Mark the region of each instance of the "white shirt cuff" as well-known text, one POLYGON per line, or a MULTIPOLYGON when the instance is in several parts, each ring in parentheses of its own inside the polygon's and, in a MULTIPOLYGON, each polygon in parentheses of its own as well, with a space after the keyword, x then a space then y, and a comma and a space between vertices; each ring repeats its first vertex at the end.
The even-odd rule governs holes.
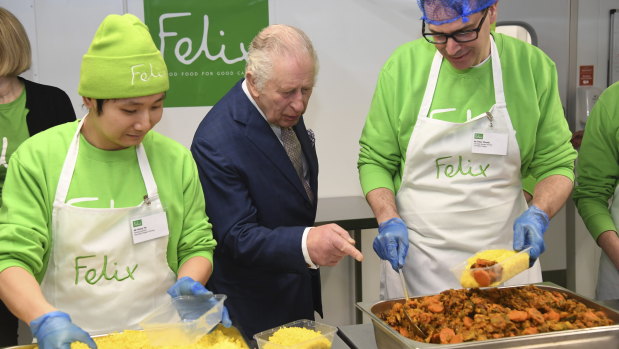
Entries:
POLYGON ((306 227, 303 233, 302 240, 302 251, 305 261, 307 265, 310 269, 318 269, 318 266, 316 265, 311 261, 307 247, 307 241, 306 243, 308 233, 312 227, 306 227))

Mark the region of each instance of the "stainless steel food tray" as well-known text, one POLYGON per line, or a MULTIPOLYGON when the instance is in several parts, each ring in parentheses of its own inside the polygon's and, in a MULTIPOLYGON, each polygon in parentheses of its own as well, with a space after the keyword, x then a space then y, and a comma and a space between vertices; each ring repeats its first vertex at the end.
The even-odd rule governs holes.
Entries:
MULTIPOLYGON (((414 341, 401 335, 374 314, 389 310, 394 303, 403 303, 405 299, 394 299, 375 303, 367 302, 358 302, 356 306, 370 317, 373 325, 377 347, 381 349, 440 348, 481 348, 486 349, 503 348, 575 348, 600 349, 619 348, 619 312, 563 288, 544 284, 536 284, 539 288, 547 290, 558 291, 585 304, 593 309, 602 311, 615 322, 615 325, 573 330, 569 330, 528 335, 455 344, 433 344, 414 341)), ((511 286, 502 288, 520 287, 518 286, 511 286)))

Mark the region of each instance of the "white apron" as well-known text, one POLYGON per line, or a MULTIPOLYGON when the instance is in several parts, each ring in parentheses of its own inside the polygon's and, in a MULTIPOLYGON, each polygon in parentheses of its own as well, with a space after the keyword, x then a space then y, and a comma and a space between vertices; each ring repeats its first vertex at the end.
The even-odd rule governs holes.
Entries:
MULTIPOLYGON (((503 88, 501 67, 496 45, 492 39, 491 44, 491 59, 496 103, 490 111, 492 120, 485 113, 463 123, 448 122, 428 117, 442 61, 442 55, 437 51, 434 58, 421 107, 408 146, 401 186, 396 196, 398 211, 409 229, 409 249, 404 270, 408 288, 414 296, 434 294, 450 288, 463 288, 450 270, 455 265, 487 246, 500 244, 512 248, 514 220, 528 207, 522 192, 520 172, 521 165, 519 148, 506 106, 503 88), (473 133, 503 133, 507 138, 507 155, 492 155, 472 153, 473 133)), ((385 261, 382 268, 381 295, 382 299, 401 298, 403 293, 397 274, 385 261)), ((521 284, 541 281, 541 269, 537 262, 534 267, 512 279, 508 284, 521 284)))
MULTIPOLYGON (((85 118, 79 124, 64 163, 54 201, 52 217, 52 249, 47 269, 41 286, 46 299, 55 307, 70 314, 74 323, 92 335, 103 334, 126 329, 137 329, 140 320, 169 297, 166 292, 176 279, 166 260, 168 237, 165 236, 134 245, 130 225, 130 219, 148 216, 163 211, 157 192, 157 188, 142 144, 135 148, 149 198, 139 206, 126 208, 90 208, 76 207, 65 203, 78 154, 81 128, 85 118)), ((92 178, 93 185, 97 185, 97 178, 92 178)))
MULTIPOLYGON (((596 300, 604 300, 619 299, 619 272, 612 262, 608 257, 604 251, 601 252, 598 273, 598 277, 596 289, 596 300)), ((610 207, 610 212, 615 224, 619 223, 619 185, 615 190, 612 203, 610 207)))

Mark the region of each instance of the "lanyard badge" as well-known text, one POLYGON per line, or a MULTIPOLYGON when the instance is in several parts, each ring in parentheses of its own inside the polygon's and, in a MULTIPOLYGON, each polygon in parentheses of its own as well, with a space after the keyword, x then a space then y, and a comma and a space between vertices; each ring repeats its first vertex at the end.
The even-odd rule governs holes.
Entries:
POLYGON ((160 212, 145 216, 130 219, 132 237, 134 244, 144 242, 169 235, 166 212, 160 212))
MULTIPOLYGON (((472 153, 495 155, 507 155, 507 151, 508 139, 507 134, 496 132, 483 132, 473 132, 472 147, 472 153)), ((492 130, 494 126, 493 122, 494 118, 490 112, 486 112, 486 116, 490 123, 490 129, 492 130)))
MULTIPOLYGON (((154 212, 134 217, 130 219, 130 227, 133 240, 133 243, 136 244, 148 241, 169 235, 169 231, 167 221, 167 217, 166 213, 163 209, 159 210, 155 209, 154 212)), ((147 194, 144 197, 144 202, 149 208, 156 197, 150 199, 147 194)))

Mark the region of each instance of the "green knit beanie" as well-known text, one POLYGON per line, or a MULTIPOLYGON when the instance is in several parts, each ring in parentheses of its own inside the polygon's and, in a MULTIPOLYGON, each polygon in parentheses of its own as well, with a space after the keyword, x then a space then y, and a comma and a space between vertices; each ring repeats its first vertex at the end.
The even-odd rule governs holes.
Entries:
POLYGON ((137 17, 131 14, 123 15, 108 15, 100 25, 87 52, 83 57, 80 74, 80 79, 78 91, 81 96, 99 99, 115 99, 148 96, 169 90, 168 72, 163 58, 157 49, 147 28, 137 17))

